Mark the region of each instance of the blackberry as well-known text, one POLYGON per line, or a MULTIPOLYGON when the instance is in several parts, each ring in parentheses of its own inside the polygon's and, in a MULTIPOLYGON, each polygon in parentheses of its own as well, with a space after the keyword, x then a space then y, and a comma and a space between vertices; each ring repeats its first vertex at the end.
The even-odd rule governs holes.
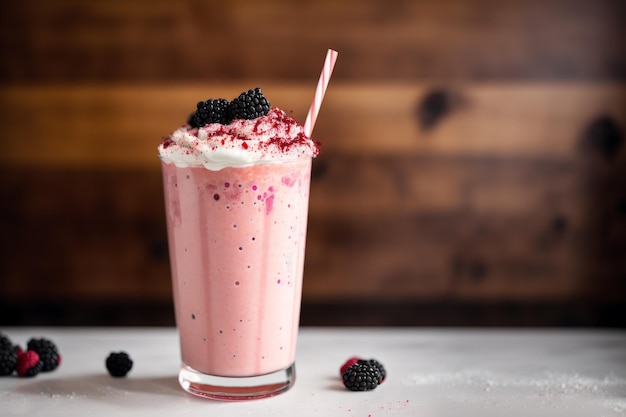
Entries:
POLYGON ((10 350, 14 352, 19 355, 23 352, 22 348, 18 345, 14 345, 8 336, 5 335, 0 333, 0 350, 10 350))
POLYGON ((61 360, 57 347, 51 340, 44 338, 31 338, 27 344, 27 350, 36 351, 43 363, 42 372, 48 372, 57 368, 61 360))
POLYGON ((189 124, 193 127, 202 127, 211 123, 229 124, 231 120, 229 109, 229 102, 225 99, 210 99, 205 101, 201 101, 197 103, 197 109, 193 115, 189 118, 189 124))
POLYGON ((377 368, 366 363, 356 363, 348 368, 342 375, 343 382, 345 387, 352 391, 366 391, 375 389, 378 386, 380 378, 380 373, 377 368))
POLYGON ((12 349, 14 348, 12 343, 10 339, 5 335, 1 333, 0 334, 0 350, 12 349))
POLYGON ((244 119, 251 120, 267 114, 270 109, 269 101, 264 96, 260 88, 257 87, 241 94, 230 102, 230 113, 234 119, 244 119))
POLYGON ((133 362, 127 353, 121 351, 119 352, 113 352, 107 357, 106 362, 106 367, 111 376, 116 377, 125 377, 132 367, 133 362))
POLYGON ((0 351, 0 376, 6 376, 10 375, 15 371, 17 366, 18 356, 16 352, 14 351, 12 346, 9 348, 4 348, 4 344, 3 347, 0 351))
POLYGON ((383 382, 387 375, 386 371, 384 367, 380 362, 375 359, 364 360, 362 359, 357 362, 360 363, 369 365, 375 368, 379 371, 380 377, 378 383, 379 385, 383 382))

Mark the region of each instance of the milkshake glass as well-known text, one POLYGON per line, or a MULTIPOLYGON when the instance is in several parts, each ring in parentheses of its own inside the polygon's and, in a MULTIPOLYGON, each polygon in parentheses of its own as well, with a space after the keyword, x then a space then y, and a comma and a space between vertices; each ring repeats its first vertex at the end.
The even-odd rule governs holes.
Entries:
POLYGON ((289 389, 295 383, 295 359, 301 300, 311 166, 312 159, 317 153, 317 146, 301 133, 301 127, 277 108, 256 121, 235 121, 227 126, 216 124, 197 129, 182 127, 159 146, 162 168, 176 321, 179 333, 182 362, 178 381, 187 392, 204 397, 227 400, 262 398, 278 394, 289 389))

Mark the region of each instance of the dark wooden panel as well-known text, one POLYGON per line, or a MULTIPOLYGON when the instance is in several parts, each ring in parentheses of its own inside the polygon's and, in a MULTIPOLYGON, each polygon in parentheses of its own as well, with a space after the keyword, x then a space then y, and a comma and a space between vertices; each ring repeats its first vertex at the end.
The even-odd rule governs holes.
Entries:
POLYGON ((626 296, 626 209, 626 166, 624 159, 609 161, 589 155, 570 161, 550 159, 368 157, 326 155, 318 180, 313 182, 305 295, 312 300, 344 299, 433 299, 486 301, 509 300, 562 300, 583 299, 624 300, 626 296))
POLYGON ((367 306, 387 310, 361 317, 370 324, 426 324, 407 315, 436 314, 430 324, 475 324, 458 315, 477 315, 482 323, 615 324, 607 317, 626 301, 626 154, 624 143, 626 96, 626 3, 620 0, 419 0, 227 1, 22 0, 0 2, 0 125, 3 129, 0 162, 0 314, 19 314, 19 324, 41 323, 49 312, 62 323, 122 323, 146 323, 145 308, 160 317, 153 322, 171 324, 171 296, 160 176, 155 149, 160 139, 183 122, 198 100, 219 96, 230 98, 251 87, 261 86, 274 105, 292 111, 295 118, 303 122, 327 47, 337 49, 341 54, 314 133, 324 146, 314 167, 304 300, 309 324, 328 324, 337 312, 351 324, 359 324, 354 312, 367 306), (504 322, 493 319, 511 312, 509 306, 520 313, 504 322), (541 322, 533 305, 550 317, 541 322))
MULTIPOLYGON (((336 82, 330 92, 315 132, 323 141, 322 155, 315 162, 304 300, 317 303, 346 300, 383 299, 521 300, 624 299, 625 208, 624 89, 621 85, 471 84, 432 90, 424 84, 361 84, 336 82), (442 112, 439 104, 442 94, 449 108, 442 112)), ((0 209, 0 225, 5 231, 0 258, 0 295, 18 299, 152 299, 161 302, 170 298, 161 185, 155 149, 161 137, 182 122, 198 96, 228 95, 247 86, 236 83, 223 85, 177 86, 40 86, 5 88, 0 94, 0 121, 4 129, 0 194, 4 203, 0 209)), ((296 83, 290 85, 270 84, 265 89, 274 104, 283 107, 310 100, 311 87, 296 83)), ((294 115, 303 120, 305 106, 294 115)))
MULTIPOLYGON (((305 301, 318 303, 347 300, 426 300, 487 301, 580 300, 623 301, 626 297, 625 267, 626 239, 626 172, 623 158, 610 161, 590 155, 571 162, 548 159, 422 158, 407 156, 369 157, 329 153, 316 162, 312 191, 304 293, 305 301)), ((162 302, 171 298, 160 173, 155 169, 12 168, 0 172, 0 194, 4 203, 0 209, 0 221, 4 236, 0 253, 0 295, 8 299, 73 300, 152 300, 162 302)))
POLYGON ((0 193, 3 203, 0 209, 0 227, 3 231, 3 237, 0 241, 0 297, 9 300, 60 300, 71 301, 106 300, 113 301, 134 300, 141 301, 171 299, 161 179, 159 172, 127 169, 108 170, 46 169, 31 167, 20 169, 1 169, 0 174, 0 193))
MULTIPOLYGON (((572 158, 579 154, 581 138, 593 120, 607 118, 621 130, 626 126, 626 88, 621 84, 550 84, 524 83, 452 84, 439 87, 426 83, 346 83, 332 81, 314 132, 315 138, 323 143, 322 152, 356 153, 362 155, 412 155, 498 157, 537 157, 572 158), (440 104, 428 105, 430 98, 442 95, 444 99, 443 112, 440 104), (423 125, 425 115, 435 120, 423 125)), ((156 147, 161 139, 183 123, 198 100, 214 97, 233 97, 252 86, 249 82, 179 86, 95 85, 8 87, 0 90, 0 124, 3 128, 3 151, 0 155, 0 164, 41 164, 51 166, 157 166, 156 147)), ((262 86, 271 103, 293 113, 296 119, 303 122, 313 96, 315 83, 271 83, 262 86)))
POLYGON ((342 52, 336 74, 337 79, 361 80, 472 79, 624 80, 626 76, 624 48, 626 14, 622 0, 483 0, 461 1, 400 0, 385 2, 375 0, 271 1, 242 0, 217 2, 156 0, 149 1, 100 0, 87 2, 80 0, 23 0, 0 2, 0 81, 11 82, 137 81, 145 82, 200 80, 251 79, 262 81, 316 79, 325 49, 332 47, 342 52))

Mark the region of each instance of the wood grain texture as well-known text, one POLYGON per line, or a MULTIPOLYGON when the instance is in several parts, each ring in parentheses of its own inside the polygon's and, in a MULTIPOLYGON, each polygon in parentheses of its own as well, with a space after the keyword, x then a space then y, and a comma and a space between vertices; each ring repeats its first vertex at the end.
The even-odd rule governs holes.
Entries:
MULTIPOLYGON (((584 130, 597 118, 608 117, 619 126, 626 126, 626 87, 619 84, 551 84, 519 83, 467 84, 445 87, 459 102, 445 117, 445 122, 426 130, 422 128, 418 112, 420 104, 431 92, 442 88, 425 83, 385 84, 332 82, 313 135, 322 142, 324 151, 376 155, 402 154, 495 157, 548 157, 571 158, 577 155, 584 130)), ((0 122, 4 128, 5 151, 0 156, 0 163, 88 166, 114 165, 137 166, 156 166, 156 147, 162 138, 182 124, 193 110, 197 101, 210 97, 235 97, 254 83, 242 82, 227 85, 219 84, 150 86, 120 85, 7 87, 0 91, 0 122)), ((303 122, 314 92, 314 83, 281 84, 263 86, 271 104, 292 112, 295 118, 303 122)))
MULTIPOLYGON (((586 154, 575 160, 523 158, 513 159, 395 156, 369 156, 329 153, 316 160, 311 195, 304 293, 305 302, 423 300, 452 300, 461 302, 598 300, 616 302, 626 297, 624 281, 626 237, 626 197, 624 157, 612 162, 586 154)), ((167 300, 171 297, 160 173, 154 168, 35 168, 26 166, 5 168, 0 176, 0 191, 6 204, 0 208, 3 231, 0 292, 3 298, 33 300, 167 300)))
POLYGON ((130 169, 101 170, 95 169, 51 169, 28 167, 1 170, 0 191, 4 203, 0 209, 5 236, 1 241, 0 296, 8 301, 41 302, 49 301, 86 302, 93 300, 121 301, 128 300, 142 301, 166 300, 171 298, 161 179, 158 171, 130 169))
MULTIPOLYGON (((612 302, 626 298, 624 280, 626 244, 625 219, 624 86, 606 84, 462 84, 443 89, 426 84, 362 84, 334 82, 314 133, 323 140, 322 153, 314 165, 304 299, 315 303, 346 300, 455 300, 462 302, 600 299, 612 302), (419 111, 443 90, 450 103, 436 124, 424 127, 419 111)), ((164 220, 156 147, 163 136, 186 120, 191 103, 206 95, 230 97, 248 87, 246 83, 188 86, 39 86, 6 88, 0 94, 0 121, 5 129, 0 190, 4 204, 0 213, 7 239, 3 240, 1 293, 12 299, 145 299, 163 302, 171 297, 165 242, 164 220), (32 247, 41 248, 32 262, 32 247)), ((301 83, 268 85, 264 89, 275 105, 288 108, 310 98, 310 88, 301 83)), ((302 120, 307 106, 300 106, 293 116, 302 120)))
POLYGON ((307 296, 318 301, 330 298, 429 299, 489 301, 506 300, 557 300, 599 297, 603 299, 621 299, 626 293, 624 280, 626 239, 621 231, 626 223, 623 206, 626 198, 623 176, 626 171, 623 163, 612 165, 600 174, 585 157, 575 161, 526 158, 443 158, 333 156, 327 157, 323 177, 312 185, 307 272, 310 276, 304 287, 307 296))
POLYGON ((198 81, 255 78, 264 84, 271 80, 299 80, 315 78, 326 49, 331 46, 341 52, 335 78, 347 80, 415 80, 419 79, 508 80, 624 80, 626 76, 624 49, 626 18, 624 2, 620 0, 479 0, 463 1, 398 0, 383 2, 374 0, 272 1, 239 0, 226 2, 187 0, 174 2, 167 0, 141 1, 22 0, 0 2, 0 51, 0 80, 7 82, 120 82, 198 81))
POLYGON ((601 316, 626 301, 626 48, 626 3, 620 0, 409 0, 235 1, 12 0, 0 2, 0 199, 0 308, 0 313, 42 318, 49 309, 69 317, 75 306, 94 320, 107 320, 121 304, 138 323, 149 314, 130 306, 156 306, 156 314, 170 318, 171 295, 161 183, 156 147, 162 138, 185 121, 197 102, 212 97, 232 98, 252 87, 261 86, 271 102, 304 122, 327 47, 341 53, 313 135, 322 143, 322 154, 314 163, 303 302, 319 313, 327 306, 400 306, 379 323, 394 324, 419 311, 437 311, 441 323, 453 318, 435 305, 463 306, 492 323, 502 323, 486 313, 488 306, 517 305, 525 317, 512 318, 513 322, 539 323, 531 307, 539 304, 554 323, 569 323, 553 306, 570 306, 583 323, 596 323, 594 314, 579 306, 597 306, 601 316))

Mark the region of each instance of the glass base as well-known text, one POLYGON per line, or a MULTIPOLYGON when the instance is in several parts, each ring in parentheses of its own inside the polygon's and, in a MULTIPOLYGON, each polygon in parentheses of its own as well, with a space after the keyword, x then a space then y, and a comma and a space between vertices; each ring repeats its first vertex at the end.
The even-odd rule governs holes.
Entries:
POLYGON ((248 377, 227 377, 204 374, 188 366, 183 364, 179 373, 179 383, 184 390, 194 395, 206 398, 229 401, 260 399, 278 395, 290 389, 295 384, 295 363, 287 368, 263 375, 248 377))

